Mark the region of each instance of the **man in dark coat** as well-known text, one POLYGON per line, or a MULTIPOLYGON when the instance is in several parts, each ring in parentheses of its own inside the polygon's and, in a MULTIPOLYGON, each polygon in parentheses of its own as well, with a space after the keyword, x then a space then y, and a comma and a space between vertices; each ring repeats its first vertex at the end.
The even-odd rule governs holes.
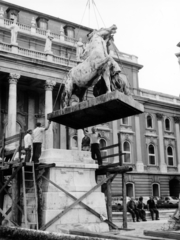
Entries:
POLYGON ((135 222, 135 218, 136 216, 136 221, 139 222, 139 210, 138 210, 133 198, 131 198, 131 199, 127 204, 127 211, 131 213, 133 220, 133 222, 135 222))
POLYGON ((146 213, 144 209, 145 205, 143 202, 143 197, 141 197, 143 196, 139 197, 139 200, 137 204, 137 208, 139 211, 140 219, 141 217, 142 221, 147 221, 146 218, 146 213))
POLYGON ((151 215, 153 221, 154 219, 154 212, 156 215, 156 220, 159 220, 159 211, 158 211, 155 203, 153 199, 153 197, 149 197, 151 198, 147 201, 147 209, 150 211, 151 215))

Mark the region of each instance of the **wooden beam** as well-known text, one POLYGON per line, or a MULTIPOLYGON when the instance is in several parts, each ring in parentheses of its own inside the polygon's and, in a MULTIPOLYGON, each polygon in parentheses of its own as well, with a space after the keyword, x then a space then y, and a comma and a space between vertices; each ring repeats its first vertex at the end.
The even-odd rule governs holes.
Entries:
MULTIPOLYGON (((63 192, 76 201, 78 199, 75 197, 64 189, 56 184, 52 181, 48 179, 44 176, 41 177, 43 178, 50 183, 55 186, 55 187, 63 192)), ((79 204, 85 208, 85 209, 93 214, 100 219, 102 219, 102 216, 97 212, 93 209, 89 207, 89 206, 82 202, 79 202, 79 204)), ((106 222, 107 222, 109 226, 110 226, 114 229, 118 229, 118 227, 113 223, 111 223, 113 222, 108 220, 110 219, 107 219, 103 221, 106 222)), ((116 174, 115 175, 116 177, 116 174)))
POLYGON ((127 229, 127 208, 126 204, 127 206, 126 199, 126 182, 125 175, 123 172, 122 177, 122 188, 123 202, 123 228, 127 229))
POLYGON ((4 217, 7 221, 13 223, 13 225, 17 226, 15 227, 21 227, 19 225, 12 220, 10 220, 8 216, 1 210, 3 209, 0 209, 0 212, 4 217))
MULTIPOLYGON (((106 198, 107 196, 107 200, 106 204, 107 208, 108 219, 111 223, 112 221, 112 202, 111 187, 111 180, 108 180, 106 184, 107 186, 107 194, 106 198)), ((110 176, 109 172, 108 174, 107 172, 107 177, 110 176)), ((110 229, 111 231, 111 226, 110 229)))
POLYGON ((111 148, 118 147, 118 144, 114 144, 112 145, 101 148, 100 147, 100 152, 102 150, 106 150, 111 148))
POLYGON ((180 233, 178 232, 162 231, 146 231, 145 229, 144 234, 145 236, 158 237, 160 237, 164 239, 164 238, 167 239, 175 239, 179 240, 180 238, 180 233))
POLYGON ((104 159, 117 156, 121 155, 125 155, 127 153, 116 153, 118 154, 113 154, 102 157, 102 159, 104 159))
POLYGON ((104 183, 106 182, 114 176, 112 176, 111 175, 107 178, 102 179, 102 181, 95 186, 90 190, 84 194, 72 204, 68 207, 66 208, 60 213, 51 220, 46 224, 42 227, 41 228, 40 230, 45 230, 60 218, 63 216, 79 203, 81 201, 93 192, 98 188, 104 183))
POLYGON ((18 168, 16 169, 8 180, 0 190, 0 194, 3 190, 10 182, 16 175, 21 168, 22 168, 23 164, 24 163, 20 164, 18 168))

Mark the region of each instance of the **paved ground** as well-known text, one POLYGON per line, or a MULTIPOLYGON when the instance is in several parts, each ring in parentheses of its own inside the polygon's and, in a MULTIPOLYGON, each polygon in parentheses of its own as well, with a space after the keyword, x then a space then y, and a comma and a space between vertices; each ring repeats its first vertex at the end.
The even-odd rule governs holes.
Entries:
MULTIPOLYGON (((120 235, 133 236, 135 237, 136 235, 137 237, 140 236, 140 237, 144 236, 143 231, 146 230, 150 230, 154 231, 157 230, 161 230, 168 229, 168 220, 157 220, 159 221, 155 221, 139 222, 128 222, 128 229, 133 229, 135 230, 128 231, 120 230, 120 235)), ((118 224, 117 222, 113 222, 119 227, 122 227, 122 224, 118 224)))

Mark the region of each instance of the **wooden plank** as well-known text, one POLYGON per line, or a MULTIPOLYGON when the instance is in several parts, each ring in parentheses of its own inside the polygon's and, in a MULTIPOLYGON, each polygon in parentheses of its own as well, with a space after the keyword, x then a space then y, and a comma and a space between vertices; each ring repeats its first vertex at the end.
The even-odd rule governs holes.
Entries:
POLYGON ((121 155, 125 155, 127 153, 120 153, 120 154, 118 152, 117 154, 107 155, 101 158, 103 159, 113 157, 118 156, 121 154, 121 155))
POLYGON ((0 194, 3 190, 10 182, 16 175, 18 171, 22 168, 23 164, 21 164, 13 173, 6 183, 4 185, 0 190, 0 194))
POLYGON ((126 201, 126 182, 125 175, 123 172, 122 177, 122 188, 123 202, 123 228, 127 229, 127 208, 126 204, 127 206, 126 201))
MULTIPOLYGON (((5 145, 6 145, 10 144, 19 140, 20 134, 17 134, 10 137, 6 138, 4 138, 5 145)), ((3 140, 0 141, 0 146, 2 146, 2 144, 3 140)))
POLYGON ((101 179, 103 180, 95 186, 90 190, 84 194, 72 204, 68 207, 65 209, 51 220, 46 224, 43 226, 42 226, 40 230, 45 230, 60 218, 68 212, 74 207, 81 201, 89 195, 104 183, 108 181, 108 180, 112 178, 111 174, 108 178, 101 179))
POLYGON ((84 101, 84 104, 80 103, 74 106, 73 106, 58 110, 48 114, 47 118, 52 121, 75 129, 80 129, 100 124, 131 116, 145 112, 144 111, 144 106, 135 100, 131 97, 124 94, 117 90, 110 93, 107 93, 95 98, 89 99, 88 101, 84 101))
POLYGON ((109 146, 107 146, 99 149, 102 150, 106 150, 111 148, 118 147, 118 144, 114 144, 109 146))
POLYGON ((13 223, 13 225, 16 225, 14 226, 19 227, 19 225, 9 218, 2 210, 1 208, 0 211, 0 212, 4 217, 7 221, 13 223))
MULTIPOLYGON (((76 201, 78 199, 75 197, 64 189, 56 184, 52 181, 48 179, 44 176, 41 177, 43 178, 50 183, 63 192, 69 196, 76 201)), ((89 206, 82 202, 79 202, 79 204, 85 208, 85 209, 93 214, 100 219, 102 219, 102 216, 97 212, 93 209, 89 207, 89 206)), ((112 227, 114 229, 118 229, 118 227, 108 219, 104 220, 104 222, 108 223, 108 225, 112 227)), ((116 173, 114 177, 113 175, 113 178, 117 175, 116 173)))
POLYGON ((124 173, 129 172, 133 170, 132 167, 126 166, 128 168, 122 168, 122 166, 114 168, 102 169, 100 168, 96 170, 96 173, 99 175, 106 175, 107 172, 112 173, 110 174, 117 173, 121 174, 124 173))
MULTIPOLYGON (((111 223, 112 221, 112 201, 111 186, 111 180, 108 180, 106 184, 107 184, 107 193, 106 191, 107 195, 106 198, 107 196, 107 204, 106 202, 107 209, 108 219, 111 223)), ((109 175, 111 174, 107 173, 107 177, 111 176, 109 175)), ((111 230, 111 227, 110 228, 111 230)))
POLYGON ((180 233, 176 232, 164 231, 149 231, 145 230, 144 233, 145 236, 159 237, 169 239, 175 239, 179 240, 180 238, 180 233))

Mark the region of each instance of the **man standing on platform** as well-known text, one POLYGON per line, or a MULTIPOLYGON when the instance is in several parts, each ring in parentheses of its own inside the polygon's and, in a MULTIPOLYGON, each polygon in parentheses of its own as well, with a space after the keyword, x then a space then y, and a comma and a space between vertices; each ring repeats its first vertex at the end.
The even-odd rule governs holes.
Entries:
POLYGON ((25 162, 29 162, 31 158, 32 143, 32 131, 30 128, 29 131, 28 129, 24 138, 24 142, 25 152, 26 156, 25 154, 25 162))
POLYGON ((49 129, 49 128, 51 121, 49 121, 47 126, 46 128, 42 127, 41 128, 41 123, 38 122, 36 125, 36 127, 33 131, 33 155, 32 160, 34 163, 38 163, 39 162, 39 158, 41 154, 41 151, 43 139, 44 132, 49 129))
POLYGON ((102 160, 100 151, 99 146, 99 140, 101 137, 100 133, 98 133, 96 128, 94 127, 92 127, 92 133, 89 133, 83 129, 84 133, 84 135, 86 135, 90 138, 91 148, 91 155, 92 159, 96 160, 95 155, 96 155, 98 161, 98 165, 101 166, 102 164, 102 160))

